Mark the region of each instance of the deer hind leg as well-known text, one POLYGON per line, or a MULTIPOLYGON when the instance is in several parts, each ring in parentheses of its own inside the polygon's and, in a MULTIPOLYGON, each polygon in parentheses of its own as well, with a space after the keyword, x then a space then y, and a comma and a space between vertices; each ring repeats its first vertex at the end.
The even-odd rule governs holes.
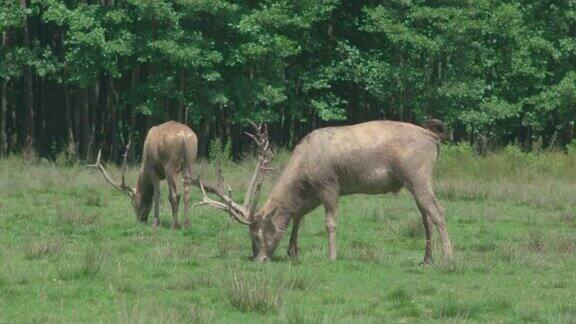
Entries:
POLYGON ((184 199, 184 228, 189 230, 190 226, 190 217, 189 213, 190 207, 190 187, 192 180, 192 165, 191 167, 192 162, 188 162, 188 166, 183 169, 184 186, 184 193, 183 191, 184 199))
POLYGON ((325 188, 320 194, 320 199, 325 209, 325 224, 328 236, 328 258, 332 261, 336 260, 337 255, 336 240, 336 227, 338 204, 339 193, 338 189, 334 188, 325 188))
POLYGON ((178 192, 177 179, 177 173, 174 171, 166 170, 167 180, 169 188, 169 200, 171 205, 173 221, 172 224, 172 229, 176 229, 180 228, 178 217, 179 204, 180 200, 180 196, 178 192))
POLYGON ((190 183, 191 183, 189 178, 184 179, 184 193, 183 191, 184 199, 184 228, 189 230, 190 226, 190 218, 189 214, 190 206, 190 183))
POLYGON ((445 223, 444 211, 439 204, 435 195, 432 189, 431 183, 427 182, 427 183, 416 185, 413 184, 407 187, 412 193, 422 214, 426 237, 425 248, 424 264, 430 264, 432 261, 432 236, 431 223, 434 223, 440 235, 445 262, 449 262, 452 257, 452 247, 445 223))
POLYGON ((160 224, 159 214, 160 198, 160 184, 158 179, 154 179, 152 182, 154 190, 154 194, 153 198, 154 202, 154 213, 153 226, 159 226, 160 224))
POLYGON ((302 220, 302 216, 296 214, 293 218, 292 232, 291 233, 288 249, 287 253, 290 258, 296 259, 298 258, 299 250, 297 242, 298 238, 298 232, 301 220, 302 220))

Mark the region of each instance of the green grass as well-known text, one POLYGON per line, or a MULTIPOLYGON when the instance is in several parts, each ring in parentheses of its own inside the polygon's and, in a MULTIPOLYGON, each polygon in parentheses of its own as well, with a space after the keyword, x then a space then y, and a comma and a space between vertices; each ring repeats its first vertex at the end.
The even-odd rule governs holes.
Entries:
MULTIPOLYGON (((399 195, 346 197, 341 200, 338 224, 338 261, 329 263, 326 256, 327 241, 321 208, 306 216, 301 228, 300 240, 301 256, 297 263, 286 258, 287 236, 283 241, 273 262, 258 264, 249 261, 250 245, 246 227, 229 221, 224 215, 208 208, 194 207, 191 230, 171 231, 167 187, 163 186, 162 227, 157 229, 137 222, 126 197, 109 189, 99 174, 79 166, 61 167, 45 161, 27 166, 16 156, 0 162, 0 322, 118 322, 137 323, 160 322, 227 322, 250 321, 274 323, 309 323, 406 321, 473 322, 527 322, 576 323, 576 157, 557 152, 524 153, 512 147, 480 160, 465 146, 446 146, 441 155, 435 183, 437 193, 446 211, 448 227, 455 249, 455 262, 449 265, 438 264, 428 267, 419 265, 423 255, 423 231, 419 213, 411 197, 404 190, 399 195)), ((234 186, 234 195, 240 198, 254 161, 250 159, 245 163, 229 166, 223 174, 234 186)), ((200 199, 198 190, 193 189, 193 201, 200 199)), ((435 248, 436 259, 441 261, 441 250, 435 248)), ((136 169, 131 169, 129 178, 134 181, 136 169)), ((277 173, 266 184, 267 191, 277 173)), ((279 165, 286 155, 280 154, 279 165)))

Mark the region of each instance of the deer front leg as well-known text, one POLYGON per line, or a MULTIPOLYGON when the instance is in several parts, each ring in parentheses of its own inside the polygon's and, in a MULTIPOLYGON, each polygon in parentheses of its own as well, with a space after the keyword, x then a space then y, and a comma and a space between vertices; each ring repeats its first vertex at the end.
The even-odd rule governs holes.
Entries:
POLYGON ((291 258, 296 259, 298 258, 299 250, 297 242, 298 238, 298 232, 302 216, 294 216, 293 221, 292 231, 291 234, 287 253, 291 258))
POLYGON ((157 226, 156 227, 160 225, 159 213, 160 197, 160 188, 159 181, 156 179, 152 181, 154 190, 154 198, 153 196, 154 204, 154 213, 153 226, 157 226))
POLYGON ((336 260, 337 255, 336 242, 336 225, 339 193, 337 189, 333 188, 329 188, 320 194, 320 198, 324 206, 325 210, 325 222, 326 228, 328 235, 328 254, 329 260, 333 261, 336 260))
POLYGON ((177 173, 170 170, 166 170, 167 180, 169 187, 169 200, 171 205, 173 221, 172 225, 172 229, 179 229, 180 227, 178 220, 178 215, 180 196, 178 192, 177 181, 177 173))

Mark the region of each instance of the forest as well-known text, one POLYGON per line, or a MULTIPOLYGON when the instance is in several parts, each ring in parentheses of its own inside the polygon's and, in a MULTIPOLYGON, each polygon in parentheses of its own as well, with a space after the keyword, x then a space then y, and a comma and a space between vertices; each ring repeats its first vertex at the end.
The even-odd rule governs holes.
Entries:
POLYGON ((128 139, 140 148, 148 128, 169 119, 186 123, 198 134, 200 155, 206 155, 210 141, 215 138, 228 140, 236 157, 246 150, 250 140, 242 135, 250 120, 268 123, 273 144, 289 148, 310 131, 322 126, 350 124, 375 119, 388 119, 420 123, 429 117, 443 120, 450 128, 452 142, 473 142, 482 135, 493 148, 515 143, 527 151, 535 147, 563 147, 573 141, 576 121, 576 0, 432 0, 340 1, 330 0, 0 0, 1 49, 0 54, 0 156, 19 154, 52 157, 62 153, 90 160, 101 147, 106 157, 117 162, 128 139))

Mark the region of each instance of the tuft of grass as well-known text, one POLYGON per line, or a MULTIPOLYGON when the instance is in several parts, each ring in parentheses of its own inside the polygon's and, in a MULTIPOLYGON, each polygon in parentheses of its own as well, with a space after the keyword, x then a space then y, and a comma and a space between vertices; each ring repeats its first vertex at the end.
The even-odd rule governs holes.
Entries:
POLYGON ((136 294, 138 291, 138 285, 129 280, 125 278, 112 278, 110 285, 113 288, 118 292, 124 294, 136 294))
POLYGON ((392 291, 388 296, 387 294, 387 299, 396 302, 401 302, 401 303, 410 301, 412 297, 410 293, 403 287, 398 287, 392 291))
POLYGON ((216 256, 219 258, 226 258, 231 256, 236 255, 241 252, 238 249, 238 244, 228 236, 225 235, 219 239, 217 243, 216 256))
POLYGON ((279 281, 273 281, 270 277, 240 276, 234 274, 229 291, 229 301, 236 310, 247 313, 257 313, 266 314, 272 312, 276 312, 282 305, 284 297, 294 288, 283 279, 279 281))
POLYGON ((547 248, 544 234, 540 231, 533 231, 531 232, 530 232, 526 240, 526 244, 527 250, 533 253, 543 253, 545 252, 547 248))
POLYGON ((84 200, 84 205, 90 207, 105 207, 108 205, 106 200, 103 198, 103 194, 99 191, 91 188, 88 188, 84 200))
POLYGON ((287 310, 283 310, 279 321, 275 322, 290 324, 313 323, 323 324, 340 323, 345 323, 350 322, 342 318, 341 311, 319 311, 317 310, 311 313, 307 313, 300 307, 294 307, 287 310))
POLYGON ((215 283, 214 278, 209 274, 202 273, 189 276, 177 278, 167 283, 165 286, 166 289, 176 291, 192 291, 198 289, 212 287, 216 284, 215 283))
POLYGON ((192 244, 165 244, 157 248, 157 252, 156 256, 158 261, 162 261, 173 260, 179 262, 187 262, 199 255, 200 251, 199 246, 192 244))
POLYGON ((447 262, 442 259, 434 262, 434 268, 441 273, 448 274, 463 273, 465 269, 465 264, 469 264, 471 262, 467 261, 458 259, 453 259, 447 262))
POLYGON ((552 313, 549 317, 547 321, 551 323, 576 323, 576 306, 572 304, 565 304, 561 305, 556 313, 552 313))
POLYGON ((424 226, 422 220, 418 218, 413 217, 408 220, 403 228, 402 232, 405 237, 412 239, 416 239, 423 238, 424 236, 424 226))
POLYGON ((214 315, 214 311, 202 309, 196 305, 184 304, 178 304, 169 308, 158 308, 154 301, 140 301, 134 305, 125 305, 121 311, 117 313, 117 317, 105 322, 114 322, 130 324, 153 323, 206 323, 211 322, 214 315))
POLYGON ((27 244, 24 252, 26 259, 30 260, 43 258, 47 256, 53 255, 61 251, 63 244, 60 239, 47 238, 43 239, 34 240, 28 244, 27 244))
POLYGON ((571 236, 567 237, 558 237, 556 241, 556 249, 559 253, 563 254, 572 255, 576 255, 576 238, 571 236))
POLYGON ((290 286, 292 290, 305 291, 312 289, 314 285, 312 281, 307 277, 300 275, 292 274, 287 280, 287 284, 289 288, 290 286))
POLYGON ((477 309, 473 304, 465 302, 451 298, 447 300, 443 300, 439 305, 435 305, 433 309, 433 318, 442 320, 451 319, 456 319, 460 321, 465 320, 472 318, 476 315, 477 309))
POLYGON ((94 212, 90 212, 85 209, 81 209, 76 206, 72 205, 66 206, 59 206, 57 213, 57 221, 58 225, 62 226, 66 226, 75 227, 85 225, 91 225, 96 223, 100 221, 101 217, 100 213, 94 212))
POLYGON ((81 270, 81 274, 85 276, 94 276, 98 274, 102 269, 105 258, 104 254, 101 251, 94 247, 90 247, 85 253, 82 261, 81 270))
POLYGON ((489 242, 484 241, 476 243, 472 246, 472 250, 475 251, 480 252, 482 253, 495 251, 498 247, 497 245, 492 242, 489 242))

